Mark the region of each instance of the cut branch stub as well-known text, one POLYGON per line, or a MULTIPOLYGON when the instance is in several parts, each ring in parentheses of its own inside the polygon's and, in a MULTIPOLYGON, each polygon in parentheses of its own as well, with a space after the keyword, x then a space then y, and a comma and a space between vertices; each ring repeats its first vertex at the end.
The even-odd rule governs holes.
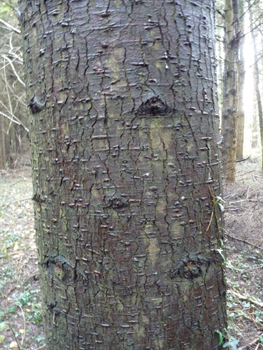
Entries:
POLYGON ((33 115, 34 114, 39 113, 40 111, 44 109, 45 105, 45 103, 41 103, 35 95, 29 102, 29 107, 33 115))
POLYGON ((108 199, 106 208, 111 208, 116 210, 117 209, 121 209, 128 206, 129 204, 126 198, 123 198, 123 197, 119 195, 116 195, 108 199))
POLYGON ((203 275, 207 269, 210 263, 208 259, 201 255, 191 254, 189 255, 184 257, 174 271, 171 271, 171 278, 175 278, 177 276, 187 279, 193 279, 198 277, 203 276, 203 275))
POLYGON ((41 194, 37 193, 35 193, 32 198, 32 200, 38 203, 46 202, 45 201, 45 200, 41 194))
POLYGON ((163 115, 167 114, 173 110, 157 96, 154 96, 150 98, 145 102, 141 104, 137 111, 137 115, 153 115, 151 116, 163 115))

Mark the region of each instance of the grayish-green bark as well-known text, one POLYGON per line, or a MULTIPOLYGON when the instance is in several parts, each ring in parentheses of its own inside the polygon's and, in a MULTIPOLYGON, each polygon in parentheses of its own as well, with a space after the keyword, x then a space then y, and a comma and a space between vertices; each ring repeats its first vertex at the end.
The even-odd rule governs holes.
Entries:
POLYGON ((225 60, 223 88, 223 98, 222 117, 221 130, 223 138, 222 147, 222 155, 223 171, 225 180, 231 182, 235 181, 236 163, 236 152, 237 140, 236 136, 238 103, 237 84, 238 81, 237 76, 237 64, 238 58, 239 38, 238 36, 236 19, 234 15, 234 7, 237 0, 225 0, 225 60))
POLYGON ((212 1, 141 1, 129 0, 37 1, 20 0, 25 46, 24 50, 29 104, 32 113, 31 135, 36 228, 47 344, 47 350, 75 349, 156 350, 207 350, 220 349, 217 330, 223 331, 226 326, 225 289, 221 254, 221 219, 216 197, 220 195, 220 167, 217 150, 218 132, 214 46, 214 7, 212 1))

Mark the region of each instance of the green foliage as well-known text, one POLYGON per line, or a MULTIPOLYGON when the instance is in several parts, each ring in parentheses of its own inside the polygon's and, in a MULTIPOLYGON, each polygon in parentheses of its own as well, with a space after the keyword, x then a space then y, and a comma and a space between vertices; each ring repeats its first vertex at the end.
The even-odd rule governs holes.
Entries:
POLYGON ((228 331, 225 328, 224 330, 224 334, 219 330, 214 331, 218 334, 219 338, 218 345, 224 347, 222 348, 227 348, 230 350, 242 350, 242 348, 237 348, 237 344, 239 343, 239 340, 229 335, 228 331), (224 342, 224 338, 226 339, 230 339, 227 342, 223 343, 224 342))
MULTIPOLYGON (((4 322, 0 322, 0 333, 5 330, 6 326, 6 323, 4 322)), ((1 343, 5 340, 5 336, 2 334, 0 334, 0 343, 1 343)))
POLYGON ((26 308, 27 314, 27 319, 29 320, 33 319, 35 324, 38 324, 42 319, 42 315, 41 304, 39 301, 39 297, 40 291, 38 288, 37 290, 25 291, 21 292, 17 297, 16 301, 18 306, 26 308))
POLYGON ((32 296, 30 291, 25 291, 21 293, 20 294, 17 299, 18 306, 19 304, 21 307, 26 306, 30 306, 31 304, 31 296, 32 296))
POLYGON ((228 342, 224 343, 223 348, 225 348, 229 347, 230 350, 242 350, 242 348, 237 348, 237 345, 239 342, 240 341, 234 338, 230 338, 230 340, 228 342))
POLYGON ((237 348, 237 345, 239 342, 240 341, 233 337, 231 337, 228 333, 226 329, 225 328, 224 332, 226 336, 226 338, 229 338, 229 340, 223 344, 224 338, 224 334, 219 330, 214 331, 219 335, 218 345, 223 347, 224 348, 229 348, 229 350, 242 350, 242 348, 237 348))
POLYGON ((0 4, 0 18, 4 19, 8 16, 13 15, 13 9, 5 2, 1 1, 0 4))
POLYGON ((218 344, 220 347, 223 343, 223 335, 221 331, 218 330, 214 331, 218 334, 219 338, 218 344))
POLYGON ((6 326, 5 322, 1 322, 0 325, 0 332, 2 332, 6 327, 6 326))

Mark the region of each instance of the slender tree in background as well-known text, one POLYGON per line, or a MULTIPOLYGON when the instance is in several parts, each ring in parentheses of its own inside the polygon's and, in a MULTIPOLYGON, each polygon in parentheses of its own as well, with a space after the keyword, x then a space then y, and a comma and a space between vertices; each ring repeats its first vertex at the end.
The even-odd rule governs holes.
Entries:
POLYGON ((17 161, 24 152, 29 150, 27 119, 27 107, 25 101, 25 85, 22 72, 23 68, 23 62, 21 54, 21 42, 20 31, 17 27, 18 21, 15 15, 15 1, 9 1, 5 2, 1 1, 0 4, 0 87, 1 91, 0 98, 0 169, 4 169, 8 166, 15 167, 17 161))
POLYGON ((217 70, 217 88, 218 98, 219 112, 220 116, 222 114, 222 110, 223 88, 224 65, 224 41, 225 23, 224 8, 224 4, 221 0, 217 0, 216 3, 216 44, 217 70))
POLYGON ((28 101, 31 112, 31 129, 33 180, 36 228, 47 346, 48 350, 75 349, 158 350, 208 350, 221 348, 217 332, 226 329, 225 289, 221 253, 220 211, 217 204, 220 193, 220 167, 217 150, 219 117, 217 112, 214 43, 214 5, 212 0, 189 1, 88 0, 76 1, 20 0, 21 22, 23 32, 28 101))
POLYGON ((245 119, 243 102, 243 98, 245 75, 245 68, 244 51, 243 53, 244 47, 244 21, 245 17, 244 8, 244 0, 236 0, 233 8, 237 26, 236 31, 237 32, 236 37, 238 47, 237 50, 237 95, 237 123, 236 128, 237 138, 236 159, 240 160, 243 158, 244 138, 244 125, 245 119))
MULTIPOLYGON (((254 52, 254 83, 256 99, 257 108, 256 108, 258 116, 259 124, 260 135, 261 147, 261 154, 262 160, 261 164, 262 170, 263 168, 263 109, 261 96, 260 83, 260 77, 259 62, 259 57, 256 42, 256 36, 255 29, 252 29, 251 34, 254 52)), ((250 0, 246 0, 248 1, 249 15, 250 24, 251 28, 253 28, 254 21, 253 16, 252 8, 250 0)))
POLYGON ((222 159, 224 176, 226 181, 235 181, 236 149, 236 145, 237 141, 236 137, 237 119, 237 109, 238 105, 237 90, 237 70, 238 46, 239 38, 237 34, 237 21, 234 15, 234 8, 236 0, 225 0, 225 56, 223 90, 222 124, 221 125, 223 139, 222 146, 222 159))

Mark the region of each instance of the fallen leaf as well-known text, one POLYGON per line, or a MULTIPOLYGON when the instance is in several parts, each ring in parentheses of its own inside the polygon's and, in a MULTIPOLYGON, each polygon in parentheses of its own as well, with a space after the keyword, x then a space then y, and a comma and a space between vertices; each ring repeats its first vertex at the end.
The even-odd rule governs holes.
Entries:
POLYGON ((6 326, 5 322, 1 322, 0 325, 0 332, 4 330, 6 326))
POLYGON ((5 340, 5 336, 4 335, 0 335, 0 343, 1 343, 5 340))
POLYGON ((18 348, 17 342, 16 341, 12 341, 9 346, 10 349, 13 349, 18 348))

